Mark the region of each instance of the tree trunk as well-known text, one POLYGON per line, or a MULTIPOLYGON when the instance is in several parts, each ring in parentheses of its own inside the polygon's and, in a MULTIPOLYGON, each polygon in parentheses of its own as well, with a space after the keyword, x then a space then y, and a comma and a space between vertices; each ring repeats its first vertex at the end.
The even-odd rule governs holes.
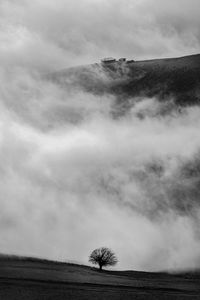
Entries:
POLYGON ((102 270, 102 265, 99 265, 99 268, 101 272, 102 270))

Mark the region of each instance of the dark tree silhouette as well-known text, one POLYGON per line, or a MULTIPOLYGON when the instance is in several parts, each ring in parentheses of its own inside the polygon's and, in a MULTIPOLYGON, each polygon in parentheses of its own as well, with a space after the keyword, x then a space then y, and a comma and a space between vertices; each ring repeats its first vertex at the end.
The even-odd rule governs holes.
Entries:
POLYGON ((108 248, 104 247, 100 247, 102 248, 95 249, 90 255, 89 258, 89 262, 94 263, 92 264, 97 264, 99 265, 99 269, 102 270, 103 266, 112 266, 116 265, 118 261, 116 256, 112 250, 108 248))

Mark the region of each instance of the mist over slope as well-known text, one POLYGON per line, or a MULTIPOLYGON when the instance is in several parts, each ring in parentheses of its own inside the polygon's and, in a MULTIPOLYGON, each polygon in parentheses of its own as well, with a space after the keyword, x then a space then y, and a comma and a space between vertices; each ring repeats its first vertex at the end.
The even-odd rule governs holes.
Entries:
MULTIPOLYGON (((168 143, 175 143, 174 131, 179 133, 178 139, 183 139, 183 143, 180 148, 176 149, 176 144, 172 144, 173 154, 169 152, 168 162, 166 164, 161 158, 156 157, 157 153, 148 153, 155 156, 149 162, 145 162, 145 167, 137 171, 135 175, 139 182, 144 185, 147 190, 148 197, 151 198, 152 204, 144 210, 155 216, 160 212, 171 209, 176 210, 184 214, 196 212, 196 205, 199 205, 198 179, 199 173, 198 145, 195 145, 195 151, 192 146, 183 144, 186 143, 194 144, 192 136, 186 140, 188 130, 196 134, 193 130, 198 124, 200 92, 200 55, 193 55, 184 57, 167 59, 160 59, 134 62, 129 63, 117 61, 109 64, 96 64, 68 69, 49 75, 49 78, 64 88, 68 89, 72 88, 73 91, 83 91, 91 97, 97 97, 92 99, 93 105, 101 105, 103 100, 108 105, 104 112, 100 111, 100 115, 112 120, 115 125, 120 124, 119 126, 130 126, 129 130, 133 135, 133 137, 138 136, 146 142, 147 150, 152 147, 151 142, 157 142, 157 132, 151 132, 160 129, 159 138, 170 148, 172 147, 168 143), (172 173, 166 179, 164 175, 169 163, 174 164, 171 160, 170 155, 176 155, 176 165, 172 173), (182 147, 190 151, 194 151, 192 157, 186 159, 181 155, 185 152, 182 147), (151 180, 155 181, 155 188, 152 188, 152 184, 151 180), (147 182, 150 184, 149 191, 147 182), (173 174, 173 178, 169 177, 173 174)), ((132 139, 127 136, 126 144, 131 147, 132 139)), ((148 159, 145 154, 141 154, 143 158, 148 159)), ((124 201, 124 195, 121 195, 121 200, 124 201)), ((118 198, 120 193, 118 189, 117 196, 118 198)), ((158 145, 161 151, 162 145, 158 145)))
POLYGON ((200 265, 200 214, 199 187, 200 163, 199 156, 200 146, 199 131, 200 127, 199 86, 199 55, 186 58, 138 62, 132 63, 128 69, 124 67, 105 68, 100 65, 73 68, 44 76, 35 71, 19 68, 1 70, 1 114, 0 209, 1 252, 42 256, 47 258, 77 260, 86 263, 89 252, 100 245, 113 248, 119 259, 119 268, 146 270, 175 270, 198 269, 200 265))

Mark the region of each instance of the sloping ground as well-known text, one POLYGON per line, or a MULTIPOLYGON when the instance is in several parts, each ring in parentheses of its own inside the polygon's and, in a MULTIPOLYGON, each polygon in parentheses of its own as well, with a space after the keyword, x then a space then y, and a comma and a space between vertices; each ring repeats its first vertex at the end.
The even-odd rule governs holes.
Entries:
POLYGON ((171 275, 163 273, 152 273, 128 271, 105 271, 101 272, 94 268, 84 266, 32 259, 21 259, 13 257, 9 258, 2 257, 0 260, 0 299, 10 300, 27 299, 33 300, 40 299, 73 299, 151 299, 200 299, 200 276, 196 274, 171 275))
POLYGON ((69 88, 75 87, 79 87, 89 92, 96 94, 111 94, 116 96, 119 102, 128 102, 127 100, 133 97, 156 97, 161 100, 172 99, 179 105, 184 105, 200 104, 200 54, 178 58, 138 61, 127 64, 127 63, 122 64, 118 62, 109 65, 95 64, 87 66, 73 68, 62 70, 47 77, 69 88))

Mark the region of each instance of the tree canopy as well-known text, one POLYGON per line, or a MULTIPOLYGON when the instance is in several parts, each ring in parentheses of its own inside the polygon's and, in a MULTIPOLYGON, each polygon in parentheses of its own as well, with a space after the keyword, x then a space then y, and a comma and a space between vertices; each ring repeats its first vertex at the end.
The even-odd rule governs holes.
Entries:
POLYGON ((117 264, 118 260, 114 252, 110 249, 105 247, 100 247, 102 248, 98 248, 93 251, 92 252, 89 257, 89 262, 93 263, 94 264, 98 264, 101 271, 104 265, 105 266, 113 266, 117 264))

